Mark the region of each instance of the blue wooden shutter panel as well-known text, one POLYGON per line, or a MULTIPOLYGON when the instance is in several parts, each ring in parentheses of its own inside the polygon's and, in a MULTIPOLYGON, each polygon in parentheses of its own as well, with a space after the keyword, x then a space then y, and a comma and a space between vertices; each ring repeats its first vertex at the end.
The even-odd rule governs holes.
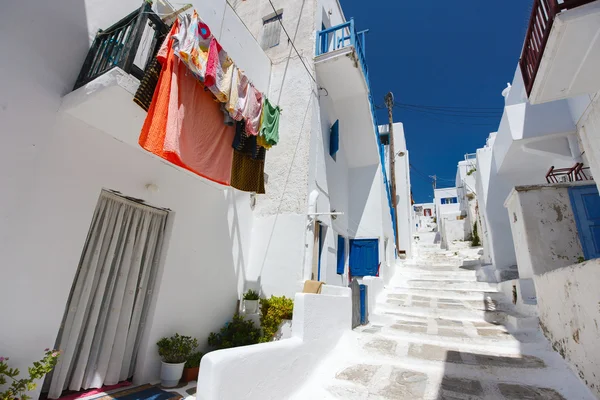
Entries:
POLYGON ((344 274, 345 266, 345 239, 343 236, 339 235, 338 236, 337 260, 337 274, 342 275, 344 274))
POLYGON ((330 132, 330 154, 332 157, 338 152, 339 148, 339 120, 335 120, 337 121, 332 125, 330 132))
POLYGON ((354 239, 350 241, 350 258, 349 262, 350 266, 350 271, 352 276, 376 276, 378 271, 379 263, 379 250, 378 239, 354 239))

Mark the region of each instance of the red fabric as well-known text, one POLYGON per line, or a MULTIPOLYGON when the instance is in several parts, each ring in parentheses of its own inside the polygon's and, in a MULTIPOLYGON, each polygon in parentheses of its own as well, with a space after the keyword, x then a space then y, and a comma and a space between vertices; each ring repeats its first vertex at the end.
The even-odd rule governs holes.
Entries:
POLYGON ((233 150, 231 146, 235 128, 224 124, 222 112, 212 96, 179 59, 174 56, 172 35, 176 33, 177 23, 176 23, 157 57, 163 66, 156 90, 139 138, 139 144, 148 151, 179 166, 215 182, 225 185, 230 185, 233 150))
POLYGON ((132 383, 128 381, 124 381, 118 383, 114 385, 107 385, 97 389, 93 389, 81 391, 64 396, 61 397, 57 400, 74 400, 106 392, 117 389, 122 387, 126 387, 132 385, 132 383))
POLYGON ((221 65, 220 56, 220 52, 223 50, 221 46, 214 37, 212 38, 210 43, 209 52, 206 71, 205 78, 205 85, 208 87, 212 86, 216 84, 217 74, 218 69, 222 69, 221 65))

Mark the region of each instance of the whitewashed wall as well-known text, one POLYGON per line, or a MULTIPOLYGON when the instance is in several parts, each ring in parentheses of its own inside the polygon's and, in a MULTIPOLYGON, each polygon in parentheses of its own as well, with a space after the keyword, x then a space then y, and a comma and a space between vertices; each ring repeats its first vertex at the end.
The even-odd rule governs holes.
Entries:
POLYGON ((323 294, 296 294, 294 302, 294 312, 291 338, 273 342, 216 351, 209 353, 202 359, 198 381, 196 397, 200 400, 281 399, 290 397, 301 385, 318 364, 336 344, 343 333, 351 330, 352 309, 350 288, 333 288, 326 284, 323 294))
MULTIPOLYGON (((6 151, 0 162, 1 168, 15 172, 0 175, 3 194, 0 198, 0 265, 3 281, 11 283, 0 292, 0 313, 5 328, 0 332, 0 351, 11 359, 11 365, 23 370, 42 354, 44 348, 53 347, 96 203, 101 190, 106 187, 172 210, 164 263, 155 295, 154 312, 148 322, 135 376, 135 382, 152 381, 158 377, 159 363, 155 343, 161 336, 178 332, 195 336, 203 341, 211 331, 217 330, 232 314, 248 273, 252 219, 249 195, 220 189, 141 150, 118 141, 66 115, 57 114, 64 95, 71 91, 97 28, 108 27, 141 5, 140 1, 68 1, 44 3, 26 0, 3 5, 0 17, 0 47, 12 55, 11 60, 0 65, 0 138, 6 151), (148 183, 159 187, 156 193, 144 189, 148 183)), ((225 0, 192 2, 235 60, 262 91, 269 88, 270 62, 239 19, 231 14, 225 0)))
POLYGON ((534 277, 535 286, 538 299, 538 309, 541 328, 553 347, 562 357, 566 359, 572 369, 592 391, 596 396, 600 398, 600 389, 597 378, 600 374, 600 352, 598 352, 598 338, 600 334, 599 322, 600 318, 600 291, 597 290, 600 283, 600 260, 597 259, 560 268, 534 277))
POLYGON ((583 253, 578 234, 568 190, 569 185, 563 184, 549 185, 517 186, 511 192, 505 203, 510 221, 519 274, 519 278, 529 278, 568 265, 574 264, 583 253))

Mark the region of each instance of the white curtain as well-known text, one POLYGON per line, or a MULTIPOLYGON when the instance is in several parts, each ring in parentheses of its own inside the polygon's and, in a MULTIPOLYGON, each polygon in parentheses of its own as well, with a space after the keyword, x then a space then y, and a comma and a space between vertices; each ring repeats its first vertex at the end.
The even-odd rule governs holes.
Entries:
POLYGON ((49 398, 57 399, 66 388, 75 391, 115 384, 132 376, 140 340, 142 336, 159 262, 164 235, 167 212, 134 202, 103 190, 98 203, 71 292, 57 341, 57 346, 62 352, 59 362, 49 378, 49 398))

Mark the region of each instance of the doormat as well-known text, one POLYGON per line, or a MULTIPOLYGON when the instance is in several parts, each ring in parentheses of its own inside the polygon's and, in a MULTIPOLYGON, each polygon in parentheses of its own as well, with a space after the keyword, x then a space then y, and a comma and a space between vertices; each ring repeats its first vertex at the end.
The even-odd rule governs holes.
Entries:
POLYGON ((91 389, 73 393, 62 396, 57 400, 75 400, 79 399, 86 398, 96 395, 103 395, 107 393, 124 387, 131 386, 131 382, 127 381, 124 381, 114 385, 106 385, 99 388, 91 389))
POLYGON ((129 389, 118 391, 108 394, 103 394, 97 397, 90 397, 85 400, 178 400, 183 398, 179 393, 166 391, 155 385, 146 384, 129 389))

